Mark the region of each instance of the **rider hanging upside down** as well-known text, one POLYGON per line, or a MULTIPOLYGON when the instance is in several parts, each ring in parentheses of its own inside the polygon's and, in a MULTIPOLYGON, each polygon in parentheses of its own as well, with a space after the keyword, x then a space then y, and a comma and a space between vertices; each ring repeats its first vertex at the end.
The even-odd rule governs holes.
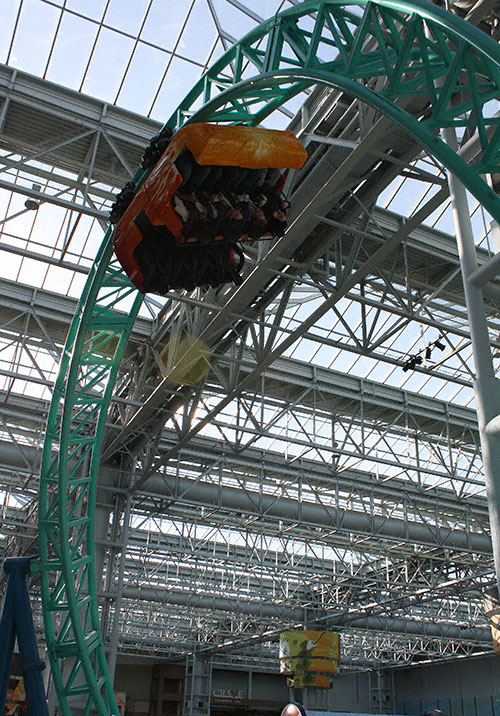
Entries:
POLYGON ((174 288, 192 289, 203 285, 216 287, 228 282, 240 283, 244 258, 238 242, 283 235, 286 228, 286 211, 289 205, 280 193, 284 180, 280 167, 300 168, 305 160, 306 151, 291 132, 259 129, 245 126, 193 124, 181 128, 173 137, 165 130, 157 136, 145 155, 144 170, 153 169, 138 189, 131 183, 120 195, 112 210, 112 221, 117 224, 113 238, 116 254, 130 279, 140 291, 164 294, 174 288))

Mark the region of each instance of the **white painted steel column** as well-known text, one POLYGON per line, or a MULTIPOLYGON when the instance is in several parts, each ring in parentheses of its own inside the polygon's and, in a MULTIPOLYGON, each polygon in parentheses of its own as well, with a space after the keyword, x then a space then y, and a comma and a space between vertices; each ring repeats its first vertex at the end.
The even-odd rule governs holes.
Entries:
MULTIPOLYGON (((495 377, 482 291, 470 278, 478 268, 477 258, 465 188, 455 176, 447 172, 451 198, 467 308, 476 375, 474 386, 483 460, 484 474, 487 492, 493 551, 497 580, 500 585, 500 432, 495 429, 500 411, 500 381, 495 377)), ((451 127, 442 129, 441 137, 456 153, 458 146, 455 129, 451 127)))
POLYGON ((123 597, 125 564, 129 533, 129 528, 131 504, 131 496, 127 495, 122 520, 122 546, 119 563, 115 602, 114 607, 114 615, 109 644, 108 663, 108 668, 111 680, 114 684, 117 657, 118 651, 121 617, 121 606, 123 597))

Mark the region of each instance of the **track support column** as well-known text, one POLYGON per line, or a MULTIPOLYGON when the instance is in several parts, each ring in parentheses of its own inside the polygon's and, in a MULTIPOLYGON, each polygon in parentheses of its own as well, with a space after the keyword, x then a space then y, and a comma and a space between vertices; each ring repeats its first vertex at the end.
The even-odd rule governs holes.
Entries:
MULTIPOLYGON (((500 429, 500 381, 495 377, 482 290, 470 277, 478 270, 477 256, 474 241, 465 187, 456 176, 447 171, 451 199, 465 295, 476 374, 474 387, 482 451, 485 482, 486 483, 492 543, 497 582, 500 590, 500 429)), ((441 129, 442 139, 456 152, 458 147, 455 129, 451 127, 441 129)))

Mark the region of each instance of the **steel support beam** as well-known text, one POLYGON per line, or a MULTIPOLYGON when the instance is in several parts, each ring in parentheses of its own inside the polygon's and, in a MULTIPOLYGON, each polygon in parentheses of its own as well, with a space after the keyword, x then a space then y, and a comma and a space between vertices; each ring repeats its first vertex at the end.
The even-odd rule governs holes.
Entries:
MULTIPOLYGON (((477 259, 465 188, 462 183, 449 171, 448 178, 464 285, 464 290, 469 322, 476 374, 474 386, 482 448, 482 452, 489 507, 492 545, 498 585, 500 589, 500 435, 488 428, 489 423, 498 418, 500 410, 500 382, 495 375, 483 299, 480 286, 477 281, 477 259)), ((441 130, 443 138, 455 152, 458 146, 455 128, 449 127, 441 130)))

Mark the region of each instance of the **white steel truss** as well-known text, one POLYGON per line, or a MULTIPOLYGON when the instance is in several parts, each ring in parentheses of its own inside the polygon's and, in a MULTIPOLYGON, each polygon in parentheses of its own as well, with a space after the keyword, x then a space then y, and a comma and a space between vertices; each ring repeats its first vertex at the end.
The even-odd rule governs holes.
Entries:
MULTIPOLYGON (((429 218, 447 209, 448 193, 443 171, 398 131, 387 135, 387 122, 339 93, 315 89, 290 126, 309 149, 310 159, 287 183, 297 217, 283 241, 250 247, 244 285, 235 292, 228 288, 149 298, 136 324, 112 402, 98 503, 101 516, 97 537, 102 569, 99 589, 104 636, 110 647, 116 634, 121 651, 175 657, 196 651, 217 662, 244 664, 258 658, 263 668, 277 669, 277 633, 294 624, 342 630, 343 663, 347 666, 388 665, 468 655, 490 651, 490 629, 482 613, 482 592, 494 579, 476 416, 472 406, 470 341, 455 242, 429 218), (159 354, 184 332, 204 338, 211 351, 210 372, 195 386, 177 386, 160 371, 159 354), (399 182, 420 190, 405 218, 392 208, 399 182), (430 353, 420 364, 404 371, 409 357, 430 353)), ((127 180, 158 123, 4 66, 0 68, 0 190, 36 200, 40 205, 29 235, 19 221, 27 211, 10 198, 1 225, 0 252, 44 270, 63 270, 72 276, 66 295, 7 279, 0 282, 0 459, 3 554, 35 549, 37 469, 51 387, 78 291, 78 279, 89 270, 95 240, 115 192, 127 180), (59 236, 47 246, 42 220, 49 207, 60 219, 59 236)), ((493 349, 500 349, 499 283, 492 278, 485 291, 493 349)), ((481 263, 492 254, 491 234, 485 227, 478 250, 481 263)))

